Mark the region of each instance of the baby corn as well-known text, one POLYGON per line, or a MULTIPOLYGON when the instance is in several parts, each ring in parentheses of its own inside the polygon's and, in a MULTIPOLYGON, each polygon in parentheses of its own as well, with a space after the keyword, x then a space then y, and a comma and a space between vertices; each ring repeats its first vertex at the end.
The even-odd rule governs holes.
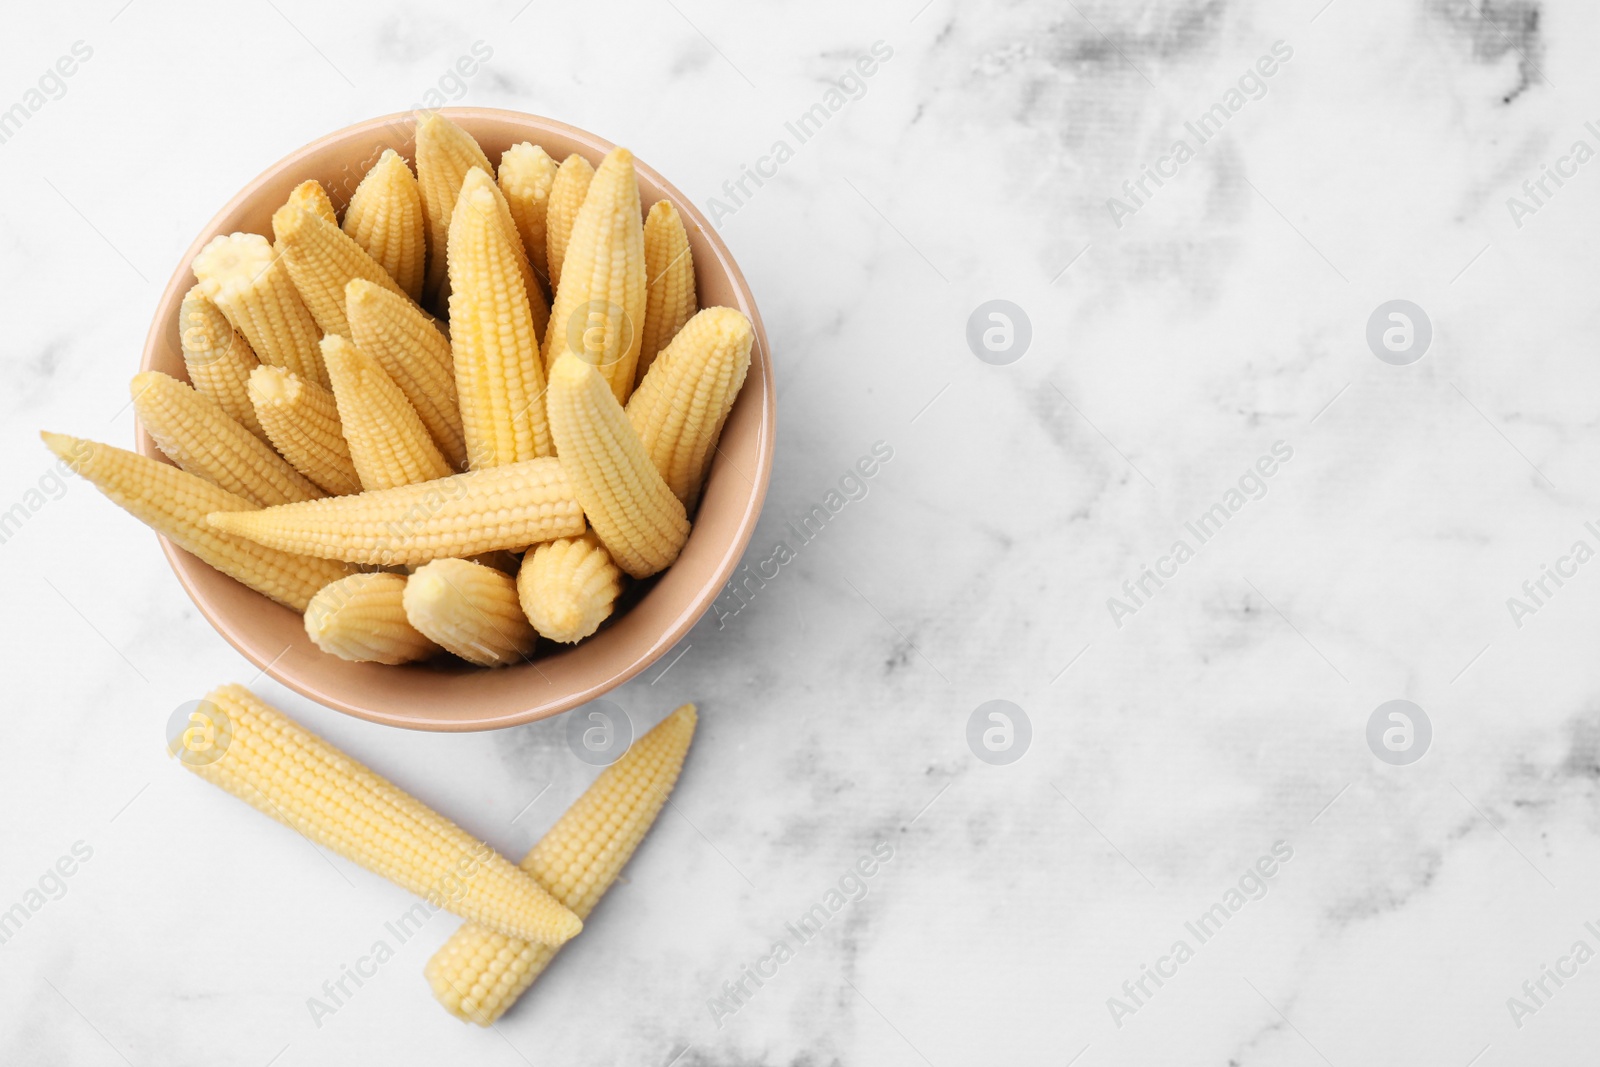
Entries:
POLYGON ((558 290, 566 250, 578 212, 587 195, 596 170, 584 156, 573 153, 561 163, 553 180, 546 215, 546 258, 549 282, 553 293, 558 290))
POLYGON ((424 311, 394 293, 363 280, 354 280, 346 288, 346 309, 355 345, 374 358, 409 400, 453 470, 464 469, 467 457, 450 343, 424 311))
POLYGON ((464 180, 449 229, 450 315, 455 372, 464 435, 472 468, 481 469, 553 454, 542 397, 545 385, 533 312, 518 257, 526 260, 499 193, 485 170, 473 169, 464 180))
POLYGON ((402 575, 380 572, 355 574, 328 584, 313 597, 304 614, 305 632, 319 648, 348 661, 399 664, 425 659, 439 649, 408 622, 402 601, 407 579, 402 575))
POLYGON ((423 113, 417 120, 415 134, 417 172, 428 236, 428 257, 424 294, 434 307, 444 307, 448 296, 448 284, 446 251, 450 226, 460 188, 469 171, 476 166, 492 176, 493 167, 473 137, 460 127, 432 111, 423 113))
POLYGON ((203 293, 198 284, 189 290, 181 304, 179 314, 180 345, 189 379, 197 390, 217 401, 228 415, 265 441, 265 435, 248 396, 248 378, 259 362, 246 340, 203 293))
POLYGON ((47 432, 40 435, 49 448, 78 474, 94 484, 108 498, 174 544, 250 588, 301 613, 319 589, 353 571, 348 565, 271 549, 219 531, 207 522, 207 514, 250 511, 253 504, 177 467, 104 444, 47 432))
POLYGON ((646 300, 646 282, 640 202, 632 155, 625 147, 610 151, 598 170, 574 222, 543 350, 547 369, 562 352, 571 351, 599 370, 619 403, 625 403, 632 390, 640 345, 646 300))
POLYGON ((592 634, 610 614, 621 589, 621 574, 598 539, 591 533, 578 538, 564 538, 538 545, 528 551, 517 574, 517 590, 524 613, 541 636, 560 643, 574 643, 592 634))
POLYGON ((198 776, 232 794, 307 838, 449 911, 509 935, 558 946, 582 930, 582 921, 506 858, 412 796, 273 709, 242 686, 232 685, 216 689, 205 698, 228 739, 179 762, 198 776))
POLYGON ((381 490, 450 476, 452 470, 434 444, 421 420, 402 391, 373 358, 342 337, 331 334, 322 341, 323 356, 331 381, 345 438, 363 489, 381 490))
POLYGON ((323 186, 314 179, 302 183, 293 190, 285 204, 308 210, 329 222, 338 225, 338 217, 330 198, 323 186))
POLYGON ((530 262, 536 274, 542 278, 549 280, 547 237, 547 209, 552 186, 557 172, 556 164, 541 147, 525 142, 513 146, 503 153, 498 172, 498 181, 530 262))
POLYGON ((695 314, 667 347, 628 402, 627 415, 653 462, 675 494, 690 511, 694 508, 722 428, 747 375, 754 334, 749 318, 733 308, 712 307, 695 314))
POLYGON ((323 493, 262 441, 229 416, 216 400, 161 372, 149 371, 136 374, 129 384, 137 417, 160 449, 181 468, 262 507, 322 497, 323 493))
POLYGON ((533 650, 538 637, 519 606, 516 581, 497 569, 463 559, 439 559, 419 568, 407 580, 403 600, 407 619, 421 633, 451 653, 479 666, 494 667, 520 662, 533 650))
POLYGON ((569 352, 561 355, 552 369, 548 397, 551 432, 572 490, 597 535, 619 567, 633 577, 644 578, 665 568, 675 560, 690 531, 685 509, 655 467, 626 414, 597 370, 569 352))
POLYGON ((282 251, 282 257, 295 287, 320 328, 326 333, 349 337, 350 329, 344 307, 346 286, 352 279, 360 278, 389 289, 398 295, 405 295, 390 274, 353 239, 328 220, 291 202, 273 215, 273 228, 282 251))
POLYGON ((265 238, 257 234, 236 233, 215 238, 195 257, 192 267, 204 295, 211 300, 246 339, 260 362, 281 367, 301 377, 325 386, 327 382, 317 345, 319 338, 317 322, 302 300, 286 268, 265 238))
POLYGON ((327 389, 302 379, 278 367, 262 366, 252 372, 249 382, 249 396, 267 437, 283 457, 297 470, 330 494, 341 495, 360 493, 361 484, 343 434, 334 397, 327 389))
POLYGON ((391 149, 386 149, 378 161, 358 185, 347 208, 343 228, 394 280, 402 291, 414 301, 421 301, 425 272, 426 230, 419 186, 404 158, 391 149))
MULTIPOLYGON (((696 726, 696 708, 685 703, 633 745, 624 755, 604 771, 521 862, 524 869, 580 918, 585 920, 627 863, 659 814, 678 778, 696 726)), ((484 1027, 492 1025, 520 997, 555 957, 556 949, 511 938, 471 923, 461 926, 427 963, 425 973, 436 998, 451 1014, 484 1027)))
POLYGON ((217 528, 281 550, 378 566, 425 563, 436 559, 471 556, 501 549, 519 549, 543 541, 583 533, 584 514, 573 493, 559 460, 542 458, 422 483, 235 514, 235 509, 220 510, 208 518, 217 528))
POLYGON ((695 313, 697 304, 692 253, 681 218, 672 202, 661 200, 651 207, 644 225, 644 250, 647 281, 647 291, 640 350, 634 381, 636 387, 659 353, 695 313))

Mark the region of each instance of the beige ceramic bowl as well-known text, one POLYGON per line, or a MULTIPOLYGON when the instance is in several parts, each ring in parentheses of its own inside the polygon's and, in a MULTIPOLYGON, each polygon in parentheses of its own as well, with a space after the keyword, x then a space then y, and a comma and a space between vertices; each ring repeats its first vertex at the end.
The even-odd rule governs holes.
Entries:
MULTIPOLYGON (((737 307, 754 323, 755 345, 749 377, 727 423, 688 542, 676 563, 659 577, 633 585, 606 628, 572 648, 542 642, 534 662, 492 671, 459 664, 394 666, 348 663, 316 649, 305 633, 301 616, 249 590, 163 539, 163 547, 177 577, 201 612, 227 641, 270 676, 315 701, 365 719, 406 728, 461 731, 506 727, 544 718, 591 700, 642 672, 685 635, 721 591, 754 531, 772 468, 775 424, 774 381, 763 326, 751 292, 725 245, 692 202, 642 161, 637 168, 644 206, 664 198, 673 202, 688 229, 701 305, 737 307)), ((142 367, 186 379, 177 326, 180 301, 193 282, 190 261, 215 235, 244 230, 271 236, 270 217, 296 184, 312 178, 322 181, 341 208, 366 170, 386 147, 413 159, 412 115, 400 114, 370 120, 328 135, 281 160, 243 189, 199 234, 166 287, 145 345, 142 367)), ((597 165, 612 143, 547 118, 496 109, 450 108, 442 112, 475 136, 493 163, 510 144, 531 140, 559 161, 575 151, 597 165)), ((163 458, 142 429, 136 446, 146 457, 163 458)))

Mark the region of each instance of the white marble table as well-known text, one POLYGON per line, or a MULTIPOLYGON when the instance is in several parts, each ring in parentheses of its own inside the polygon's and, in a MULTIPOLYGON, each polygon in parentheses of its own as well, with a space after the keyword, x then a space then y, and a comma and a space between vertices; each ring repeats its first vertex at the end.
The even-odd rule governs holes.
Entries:
MULTIPOLYGON (((1595 8, 1575 0, 1349 0, 1091 2, 744 5, 726 2, 207 5, 105 0, 11 13, 0 105, 22 104, 0 148, 0 280, 6 293, 0 567, 9 700, 0 763, 0 907, 27 913, 0 950, 0 1062, 24 1064, 980 1064, 1500 1065, 1593 1063, 1600 966, 1572 946, 1599 950, 1600 566, 1572 548, 1600 549, 1594 244, 1600 212, 1600 134, 1595 8), (38 428, 129 442, 125 389, 158 291, 194 232, 231 193, 273 160, 329 129, 423 101, 431 87, 457 101, 553 114, 627 144, 712 211, 762 301, 781 384, 779 458, 752 563, 882 441, 893 457, 738 613, 701 622, 674 660, 614 694, 642 727, 691 698, 704 722, 676 802, 573 949, 493 1032, 458 1024, 434 1007, 419 968, 451 926, 435 918, 327 1015, 308 1006, 383 939, 410 899, 171 767, 160 734, 171 709, 217 684, 256 675, 192 610, 150 537, 81 482, 56 479, 38 428), (1394 766, 1368 748, 1368 717, 1390 699, 1423 708, 1433 735, 1421 760, 1394 766), (1369 316, 1396 298, 1424 309, 1432 341, 1416 362, 1382 362, 1365 340, 1369 316), (994 765, 968 747, 968 718, 988 700, 1012 701, 1032 724, 1023 758, 994 765), (995 298, 1023 309, 1032 338, 1019 359, 987 363, 967 343, 968 316, 995 298), (887 859, 832 913, 829 893, 874 846, 887 859), (821 902, 830 920, 803 942, 786 927, 821 902), (447 74, 479 42, 493 54, 469 80, 447 74), (881 41, 872 74, 835 87, 881 41)), ((566 750, 562 720, 487 735, 435 736, 364 725, 260 682, 261 693, 509 852, 520 855, 595 774, 566 750)))

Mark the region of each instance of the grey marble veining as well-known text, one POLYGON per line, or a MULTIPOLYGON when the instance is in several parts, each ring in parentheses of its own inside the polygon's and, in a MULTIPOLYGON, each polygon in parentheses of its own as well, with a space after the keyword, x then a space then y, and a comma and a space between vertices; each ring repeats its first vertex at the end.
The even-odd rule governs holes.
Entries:
POLYGON ((28 918, 0 946, 0 1061, 23 1063, 320 1063, 969 1064, 1578 1064, 1592 1061, 1600 993, 1600 818, 1600 564, 1575 549, 1600 550, 1593 236, 1600 221, 1600 79, 1590 58, 1600 13, 1576 0, 1150 0, 1124 3, 664 4, 201 5, 114 1, 14 14, 0 94, 0 279, 7 293, 0 562, 12 700, 0 769, 0 912, 22 902, 28 918), (224 680, 256 681, 262 694, 509 853, 521 854, 594 776, 566 749, 564 720, 469 737, 405 733, 346 719, 260 679, 190 607, 148 533, 51 464, 39 427, 126 443, 134 427, 125 392, 158 290, 197 227, 262 167, 333 127, 428 101, 428 96, 554 115, 629 145, 712 213, 759 297, 778 370, 780 450, 750 565, 789 542, 793 557, 743 601, 730 593, 661 666, 613 694, 642 730, 684 699, 700 703, 703 724, 671 809, 575 944, 494 1032, 459 1025, 435 1007, 419 971, 453 921, 433 918, 330 1016, 307 1008, 411 906, 408 897, 171 768, 160 735, 170 710, 224 680), (1433 337, 1420 361, 1391 366, 1368 348, 1368 318, 1396 298, 1423 308, 1433 337), (1397 767, 1368 747, 1368 717, 1396 698, 1423 708, 1433 735, 1421 760, 1397 767), (1032 340, 1015 362, 985 363, 968 344, 968 317, 991 299, 1022 308, 1032 340), (996 699, 1024 710, 1032 737, 1015 763, 986 763, 968 742, 973 710, 996 699), (802 545, 789 530, 881 443, 893 455, 802 545), (80 41, 93 53, 57 84, 38 80, 80 41), (479 41, 493 54, 471 79, 449 69, 479 41), (1226 517, 1201 538, 1190 527, 1220 503, 1226 517), (827 112, 801 139, 790 128, 820 103, 827 112), (846 77, 881 42, 873 74, 846 77))

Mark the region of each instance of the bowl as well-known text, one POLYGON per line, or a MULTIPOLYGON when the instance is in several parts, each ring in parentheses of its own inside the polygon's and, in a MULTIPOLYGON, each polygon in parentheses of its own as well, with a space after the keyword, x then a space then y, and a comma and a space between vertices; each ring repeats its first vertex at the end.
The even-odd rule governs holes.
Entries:
MULTIPOLYGON (((677 562, 656 578, 631 584, 613 619, 595 635, 570 648, 542 641, 533 661, 492 671, 451 660, 401 666, 347 662, 318 649, 308 638, 300 615, 246 588, 161 538, 171 568, 201 613, 229 643, 267 675, 316 702, 366 720, 412 729, 462 731, 510 727, 554 715, 600 696, 647 669, 685 635, 721 592, 754 532, 772 469, 776 417, 773 372, 763 327, 752 293, 724 243, 694 204, 646 163, 635 160, 642 203, 671 200, 683 219, 692 250, 700 305, 736 307, 750 318, 756 335, 747 380, 727 421, 688 539, 677 562)), ((187 380, 179 342, 178 316, 181 300, 194 281, 190 265, 195 254, 214 236, 242 230, 271 236, 270 217, 298 183, 319 179, 341 210, 361 177, 387 147, 414 161, 413 112, 370 119, 330 134, 281 159, 238 193, 198 235, 165 288, 146 341, 141 366, 187 380)), ((440 113, 473 134, 494 163, 511 144, 532 140, 558 161, 576 151, 597 165, 613 144, 586 131, 546 118, 496 108, 443 108, 440 113)), ((140 427, 136 449, 147 457, 166 459, 140 427)))

